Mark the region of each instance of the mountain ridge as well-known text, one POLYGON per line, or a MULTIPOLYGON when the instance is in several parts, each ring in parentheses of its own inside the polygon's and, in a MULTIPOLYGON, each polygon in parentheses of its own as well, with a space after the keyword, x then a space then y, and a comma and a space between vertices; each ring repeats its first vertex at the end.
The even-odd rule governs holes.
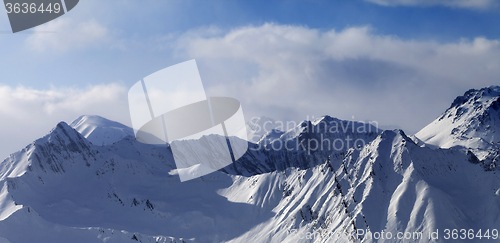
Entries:
POLYGON ((464 95, 456 98, 448 109, 435 120, 418 132, 416 136, 425 143, 444 148, 448 148, 456 146, 471 150, 479 159, 486 169, 490 170, 494 170, 500 166, 500 86, 492 86, 480 89, 471 89, 465 92, 464 95))
MULTIPOLYGON (((444 229, 490 230, 500 224, 500 176, 495 169, 485 169, 494 147, 473 147, 471 143, 455 144, 448 148, 430 146, 418 137, 407 136, 402 130, 386 130, 370 134, 358 129, 363 125, 326 116, 312 121, 305 121, 287 132, 264 135, 257 144, 249 143, 249 151, 236 162, 218 171, 183 183, 179 181, 173 156, 167 145, 161 146, 140 143, 132 136, 125 136, 109 144, 94 143, 68 124, 61 122, 50 132, 0 163, 0 239, 11 243, 36 242, 153 242, 408 242, 408 239, 370 239, 366 234, 358 235, 359 231, 382 232, 420 232, 425 236, 439 229, 441 237, 444 229), (348 135, 366 139, 363 147, 351 146, 338 150, 322 150, 311 152, 310 139, 345 139, 348 135), (304 146, 295 146, 290 150, 272 148, 279 142, 305 142, 304 146), (339 132, 330 132, 336 125, 341 127, 339 132), (310 233, 316 234, 315 238, 303 237, 310 233)), ((463 107, 480 112, 492 107, 488 112, 494 112, 494 92, 484 92, 476 90, 456 99, 440 121, 478 121, 457 110, 463 107)), ((465 140, 444 133, 443 137, 452 142, 465 140)), ((415 242, 446 242, 443 238, 434 241, 423 237, 415 242)), ((482 127, 495 120, 483 119, 482 127)), ((476 135, 480 138, 481 133, 465 133, 461 135, 476 135)), ((99 129, 89 129, 98 134, 99 129)), ((465 124, 468 129, 475 125, 465 124)), ((191 160, 201 159, 194 155, 191 160)))

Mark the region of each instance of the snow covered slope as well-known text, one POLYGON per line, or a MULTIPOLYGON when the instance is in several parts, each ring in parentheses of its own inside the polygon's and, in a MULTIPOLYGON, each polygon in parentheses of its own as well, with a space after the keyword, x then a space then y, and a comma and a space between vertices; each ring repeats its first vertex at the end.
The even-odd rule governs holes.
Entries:
POLYGON ((134 242, 136 238, 144 242, 171 242, 172 238, 178 241, 216 242, 233 238, 247 230, 260 219, 245 213, 250 213, 253 206, 228 202, 225 198, 217 194, 217 190, 226 187, 232 183, 231 177, 219 172, 185 183, 180 183, 179 177, 174 174, 175 166, 171 152, 166 147, 142 144, 129 136, 109 146, 95 146, 65 123, 60 123, 49 134, 33 143, 23 150, 14 154, 1 163, 0 182, 3 186, 1 199, 2 221, 0 221, 0 235, 12 242, 134 242), (248 220, 240 220, 241 216, 248 216, 248 220), (23 234, 27 230, 31 233, 23 234))
POLYGON ((457 97, 450 107, 439 117, 416 134, 416 136, 425 142, 430 144, 437 145, 444 148, 448 148, 457 145, 461 145, 466 147, 487 148, 490 143, 496 145, 500 145, 500 86, 493 86, 477 90, 473 89, 468 91, 462 96, 457 97))
POLYGON ((462 96, 457 97, 449 108, 439 117, 416 134, 419 139, 428 144, 435 145, 444 148, 449 148, 455 146, 461 146, 470 149, 484 164, 486 169, 494 169, 500 165, 500 86, 492 86, 478 90, 472 89, 468 91, 462 96))
POLYGON ((220 192, 231 201, 254 204, 272 212, 275 216, 230 242, 437 242, 447 242, 443 237, 443 229, 472 229, 476 232, 480 229, 497 229, 500 223, 500 175, 484 169, 470 160, 465 151, 453 150, 433 149, 417 146, 401 130, 385 131, 361 151, 352 149, 344 156, 333 156, 323 164, 304 170, 290 168, 283 172, 275 172, 247 178, 236 178, 232 186, 220 192), (369 231, 373 233, 385 231, 393 234, 393 239, 379 240, 371 239, 365 235, 356 235, 357 230, 369 231), (397 232, 410 232, 423 233, 420 239, 397 239, 397 232), (441 238, 435 241, 429 240, 428 234, 440 230, 441 238))
MULTIPOLYGON (((142 144, 129 135, 105 146, 93 143, 64 122, 57 125, 51 132, 0 163, 0 242, 22 243, 27 242, 86 242, 320 242, 452 242, 444 240, 444 229, 498 230, 500 223, 500 173, 485 168, 469 148, 457 147, 446 149, 418 145, 400 130, 386 131, 371 134, 358 124, 329 117, 323 117, 313 121, 307 121, 284 133, 271 135, 265 144, 249 144, 249 151, 235 163, 211 174, 186 182, 180 183, 170 147, 142 144), (325 138, 345 140, 347 135, 365 139, 366 146, 312 153, 296 147, 292 150, 271 148, 277 140, 296 142, 325 138), (393 232, 395 238, 382 240, 369 239, 366 235, 355 235, 358 230, 393 232), (397 232, 422 232, 421 238, 414 240, 396 239, 397 232), (438 230, 441 237, 437 240, 428 240, 428 234, 438 230), (340 132, 334 133, 335 121, 340 132)), ((204 157, 191 154, 182 157, 194 163, 204 157)), ((199 151, 205 151, 221 144, 207 144, 199 151)), ((101 131, 98 126, 90 133, 101 131)), ((488 242, 500 242, 492 239, 488 242)))
POLYGON ((99 116, 92 115, 85 115, 78 118, 71 123, 70 126, 79 132, 91 142, 96 145, 103 145, 101 146, 112 144, 118 141, 127 136, 134 136, 133 129, 122 124, 99 116))

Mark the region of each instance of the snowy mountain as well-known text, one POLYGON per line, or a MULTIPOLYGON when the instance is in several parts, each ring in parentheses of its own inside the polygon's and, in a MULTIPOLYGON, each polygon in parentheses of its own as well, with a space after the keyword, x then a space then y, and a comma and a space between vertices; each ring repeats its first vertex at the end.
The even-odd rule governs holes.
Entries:
POLYGON ((439 117, 416 134, 421 139, 427 143, 436 145, 447 148, 457 145, 463 145, 467 147, 479 147, 483 144, 487 144, 491 143, 496 145, 500 144, 500 86, 493 86, 477 90, 473 89, 468 91, 462 96, 457 97, 449 108, 439 117))
MULTIPOLYGON (((477 154, 483 150, 462 145, 442 148, 424 143, 439 135, 452 143, 457 137, 445 138, 440 129, 434 129, 436 136, 409 138, 402 130, 386 131, 372 130, 374 126, 325 116, 312 121, 304 121, 288 131, 271 130, 263 134, 257 143, 250 143, 248 152, 234 163, 220 170, 181 184, 169 145, 144 144, 129 136, 123 126, 97 117, 84 117, 68 125, 62 122, 46 135, 0 163, 0 242, 22 243, 27 242, 86 242, 325 242, 457 242, 445 239, 445 229, 466 229, 489 234, 489 242, 500 242, 498 238, 493 239, 494 229, 498 233, 500 222, 500 175, 497 170, 485 169, 486 161, 477 154), (344 147, 315 149, 312 141, 328 142, 344 141, 344 147), (411 239, 398 239, 398 232, 410 232, 411 239), (374 239, 375 233, 385 232, 384 239, 374 239), (428 239, 436 232, 440 235, 438 239, 428 239), (353 142, 357 139, 363 142, 359 147, 353 142), (353 138, 349 147, 345 142, 353 138), (387 231, 394 235, 389 240, 387 231)), ((457 107, 469 102, 463 102, 448 109, 440 122, 457 120, 452 125, 459 128, 463 136, 483 139, 489 144, 488 153, 494 151, 496 136, 481 132, 481 127, 493 129, 496 119, 491 117, 495 108, 489 103, 488 92, 475 91, 482 97, 476 99, 485 103, 474 110, 481 110, 488 104, 493 108, 469 116, 457 118, 457 107), (473 119, 488 112, 490 118, 473 119), (466 126, 458 121, 471 121, 466 126), (474 133, 464 127, 478 129, 474 133)), ((223 145, 207 142, 212 140, 203 137, 199 148, 178 156, 184 163, 195 164, 203 160, 203 154, 223 145)), ((432 124, 421 131, 431 131, 432 124)), ((475 239, 461 241, 476 242, 480 240, 475 239)))
POLYGON ((290 168, 283 172, 268 173, 252 177, 253 184, 249 186, 246 181, 251 179, 239 178, 231 187, 221 192, 231 200, 256 204, 275 213, 274 217, 252 229, 231 242, 430 242, 445 242, 444 238, 434 241, 427 239, 429 233, 439 230, 442 235, 444 229, 471 229, 475 230, 496 228, 500 223, 500 176, 496 173, 484 171, 482 167, 472 163, 465 151, 451 150, 438 150, 417 146, 401 130, 385 131, 360 151, 352 149, 344 156, 333 157, 322 165, 303 170, 290 168), (356 234, 357 230, 376 232, 386 231, 394 234, 392 239, 378 240, 356 234), (423 233, 419 240, 397 239, 396 232, 410 232, 423 233), (309 232, 315 234, 314 238, 306 238, 309 232))
POLYGON ((381 131, 374 125, 367 123, 341 120, 328 116, 324 116, 311 121, 303 121, 295 127, 285 132, 273 130, 267 133, 260 139, 258 143, 275 148, 283 147, 308 150, 312 153, 317 151, 322 152, 324 156, 328 156, 333 151, 340 152, 344 152, 353 147, 361 147, 375 138, 381 131))
POLYGON ((500 86, 492 86, 478 90, 472 89, 468 91, 462 96, 457 97, 449 108, 439 117, 416 134, 419 139, 428 144, 435 145, 444 148, 449 148, 455 146, 462 146, 470 149, 477 155, 480 160, 485 160, 485 166, 491 168, 497 167, 500 163, 499 152, 500 148, 500 86))
POLYGON ((190 183, 180 183, 179 177, 171 174, 175 169, 171 152, 165 147, 142 144, 129 136, 110 146, 95 146, 76 131, 64 123, 60 123, 47 135, 2 162, 2 170, 0 176, 3 185, 2 194, 2 220, 0 224, 0 235, 12 242, 133 242, 137 239, 143 242, 169 242, 179 236, 178 242, 182 242, 183 237, 194 238, 202 242, 219 237, 224 239, 238 233, 225 228, 235 225, 240 226, 234 212, 228 211, 227 202, 214 191, 231 182, 227 176, 211 175, 190 183), (218 204, 225 207, 213 207, 218 204), (27 230, 31 234, 22 234, 27 230))
POLYGON ((500 187, 499 175, 484 170, 470 159, 466 152, 452 149, 438 150, 418 146, 401 131, 385 131, 361 150, 350 149, 345 155, 334 154, 322 164, 305 168, 290 167, 246 176, 218 172, 181 184, 176 174, 170 151, 163 147, 142 144, 128 137, 110 146, 95 146, 65 123, 60 123, 52 132, 2 162, 1 180, 2 184, 0 235, 11 242, 133 242, 137 239, 143 242, 222 242, 311 242, 300 235, 309 232, 325 233, 316 242, 352 242, 355 229, 417 231, 426 234, 434 230, 453 227, 484 228, 499 225, 500 187))
MULTIPOLYGON (((262 136, 260 140, 255 144, 249 142, 249 149, 247 153, 237 161, 231 165, 221 170, 227 173, 248 176, 280 170, 284 170, 290 167, 305 169, 313 167, 323 163, 329 155, 342 155, 352 148, 359 150, 366 144, 374 140, 381 131, 371 124, 366 123, 340 120, 329 116, 324 116, 311 121, 304 121, 293 127, 286 132, 275 129, 271 130, 262 136)), ((283 125, 277 124, 277 128, 283 125)))
POLYGON ((69 125, 81 134, 91 142, 96 145, 103 145, 101 146, 112 144, 122 139, 127 136, 134 136, 133 129, 120 123, 113 121, 107 119, 99 116, 93 115, 85 115, 79 117, 69 125))

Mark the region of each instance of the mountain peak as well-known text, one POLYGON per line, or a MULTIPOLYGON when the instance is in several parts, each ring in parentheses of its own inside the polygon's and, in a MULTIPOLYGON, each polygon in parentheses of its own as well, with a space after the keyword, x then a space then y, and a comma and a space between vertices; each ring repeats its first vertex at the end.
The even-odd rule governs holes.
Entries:
POLYGON ((57 124, 48 134, 34 142, 34 146, 45 146, 48 144, 53 144, 50 146, 60 146, 65 148, 66 150, 80 152, 80 148, 88 148, 92 146, 86 138, 77 131, 65 122, 63 121, 57 124))
POLYGON ((424 142, 446 148, 459 145, 471 148, 478 148, 485 149, 490 146, 496 146, 500 141, 500 135, 496 132, 500 132, 500 86, 492 86, 480 89, 472 89, 465 92, 463 96, 457 97, 446 111, 434 121, 415 135, 424 142))
POLYGON ((128 136, 134 136, 133 129, 129 127, 118 122, 112 121, 103 117, 95 115, 84 115, 79 117, 69 125, 76 130, 91 142, 96 145, 103 146, 112 144, 128 136))
POLYGON ((399 129, 395 129, 393 130, 386 130, 382 131, 379 137, 381 141, 384 140, 401 142, 402 143, 410 143, 416 145, 418 144, 411 138, 407 136, 403 130, 399 129))
POLYGON ((66 131, 67 130, 72 130, 72 129, 66 122, 62 121, 60 122, 55 126, 57 127, 54 127, 52 131, 56 130, 57 129, 61 129, 66 131))
POLYGON ((41 139, 46 139, 50 141, 57 138, 58 140, 65 138, 72 139, 80 137, 81 135, 65 122, 61 121, 44 137, 41 139))
POLYGON ((50 171, 58 173, 64 172, 67 162, 76 157, 86 156, 94 153, 91 152, 92 144, 79 133, 71 127, 66 122, 59 122, 49 133, 30 144, 25 148, 13 154, 3 161, 3 167, 0 167, 0 179, 20 177, 28 171, 33 172, 39 170, 45 172, 50 171))
POLYGON ((473 101, 475 102, 482 99, 498 98, 500 95, 500 86, 492 86, 484 88, 478 90, 474 89, 471 89, 465 92, 463 96, 458 96, 453 102, 449 109, 453 109, 452 108, 461 106, 468 102, 473 101))

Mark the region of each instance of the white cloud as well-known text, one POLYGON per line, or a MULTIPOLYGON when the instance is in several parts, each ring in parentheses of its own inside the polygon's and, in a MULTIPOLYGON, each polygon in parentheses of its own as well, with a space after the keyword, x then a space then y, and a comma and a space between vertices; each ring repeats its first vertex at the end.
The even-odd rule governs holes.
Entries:
POLYGON ((127 90, 123 85, 116 84, 90 86, 86 89, 68 88, 52 88, 48 90, 39 90, 20 86, 14 87, 4 85, 0 85, 0 125, 0 132, 2 138, 0 141, 0 156, 2 159, 6 157, 11 153, 17 151, 50 131, 58 122, 63 121, 69 123, 81 115, 88 114, 94 114, 103 116, 126 124, 130 124, 127 99, 127 90))
POLYGON ((449 43, 430 41, 403 40, 397 37, 374 34, 368 27, 354 27, 338 31, 334 30, 322 31, 305 27, 270 24, 235 29, 222 35, 209 37, 204 35, 197 36, 192 33, 179 39, 179 52, 198 60, 201 74, 210 95, 223 95, 237 97, 243 102, 248 115, 266 115, 280 119, 305 119, 307 114, 318 116, 327 114, 345 119, 372 119, 384 124, 395 124, 414 132, 423 127, 449 106, 455 97, 468 89, 497 84, 500 76, 500 41, 478 37, 472 40, 460 40, 449 43))
MULTIPOLYGON (((208 96, 220 95, 234 97, 243 102, 243 109, 247 118, 256 115, 265 115, 280 119, 304 120, 307 116, 318 116, 327 114, 344 119, 376 120, 381 124, 399 125, 411 133, 423 127, 447 108, 456 96, 471 88, 478 88, 498 83, 500 75, 500 41, 479 37, 470 40, 464 39, 446 43, 431 41, 404 40, 395 36, 375 34, 369 27, 354 27, 341 30, 319 30, 306 27, 271 24, 266 24, 259 26, 249 26, 227 31, 211 27, 208 31, 201 29, 189 32, 179 38, 169 37, 166 41, 177 47, 176 54, 181 61, 196 57, 208 96)), ((85 89, 71 88, 53 88, 45 91, 22 87, 0 86, 0 131, 7 139, 1 140, 0 147, 9 152, 15 151, 44 134, 61 120, 70 121, 83 114, 96 114, 128 124, 129 120, 126 87, 114 84, 89 87, 85 89)))
POLYGON ((464 8, 477 9, 485 9, 496 6, 498 3, 494 0, 364 0, 366 1, 385 6, 434 6, 438 5, 450 7, 464 8))
POLYGON ((78 22, 74 21, 69 18, 61 18, 49 22, 46 24, 39 26, 34 29, 34 33, 29 36, 26 40, 26 44, 30 49, 42 52, 47 50, 52 51, 66 51, 72 49, 78 49, 96 45, 104 42, 109 39, 109 32, 106 27, 103 26, 93 19, 82 22, 78 22))

